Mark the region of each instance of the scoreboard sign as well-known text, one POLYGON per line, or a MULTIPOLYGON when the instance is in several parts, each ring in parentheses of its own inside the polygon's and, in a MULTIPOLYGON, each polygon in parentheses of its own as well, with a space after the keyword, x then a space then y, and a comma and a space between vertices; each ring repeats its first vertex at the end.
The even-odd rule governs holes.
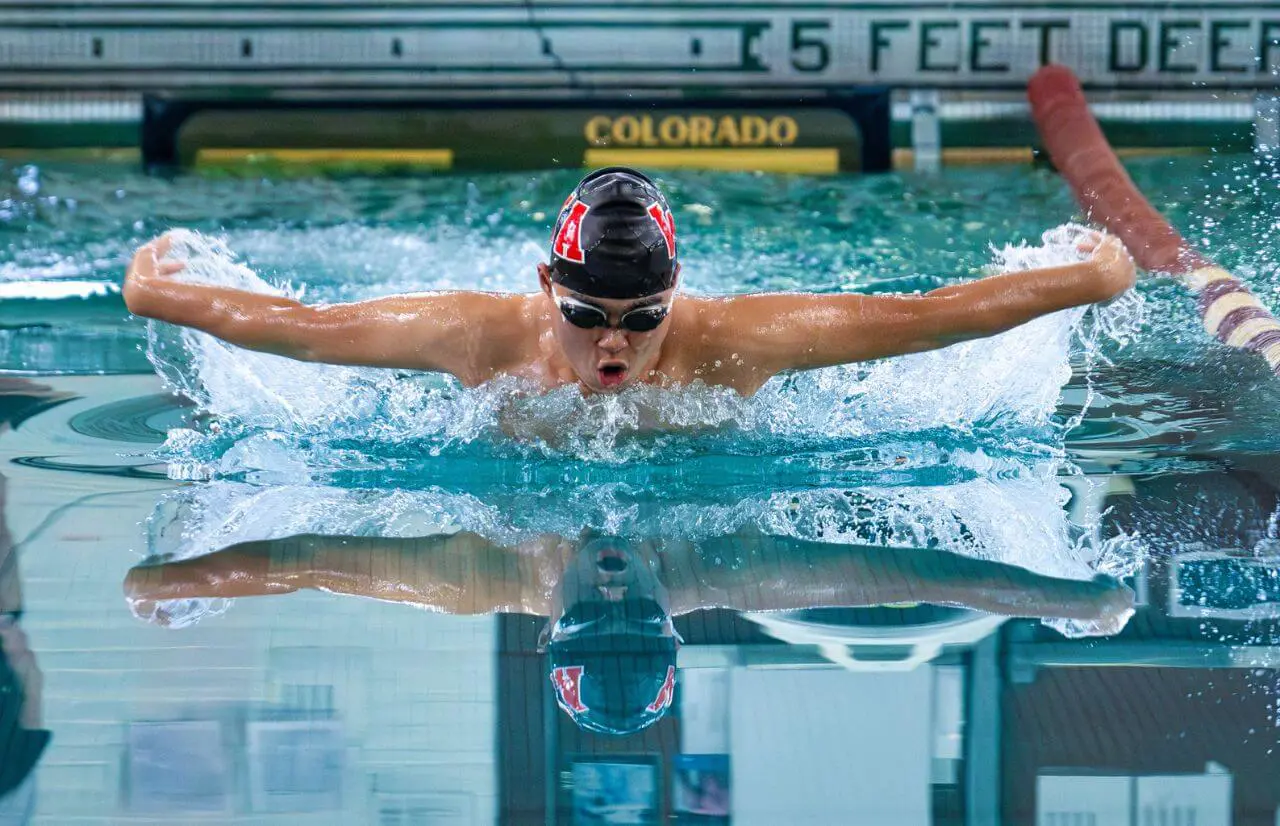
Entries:
MULTIPOLYGON (((500 96, 513 90, 556 90, 573 98, 622 89, 703 95, 720 90, 752 89, 795 95, 801 90, 871 85, 932 88, 1021 88, 1037 67, 1051 61, 1067 64, 1092 88, 1171 89, 1273 89, 1280 85, 1280 3, 1260 0, 1032 2, 955 0, 841 2, 732 0, 547 0, 471 2, 299 2, 91 0, 63 3, 0 1, 0 89, 73 88, 160 90, 328 89, 393 88, 428 96, 500 96)), ((632 126, 614 121, 606 129, 610 141, 625 143, 632 126)), ((700 126, 669 122, 692 141, 700 126)), ((654 139, 662 138, 662 123, 649 124, 654 139)))

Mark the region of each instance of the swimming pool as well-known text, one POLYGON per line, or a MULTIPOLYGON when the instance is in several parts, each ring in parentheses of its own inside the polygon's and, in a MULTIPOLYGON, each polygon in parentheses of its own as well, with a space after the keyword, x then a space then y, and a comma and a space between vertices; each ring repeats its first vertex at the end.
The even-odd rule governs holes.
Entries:
MULTIPOLYGON (((124 261, 136 245, 175 225, 222 236, 229 251, 205 250, 205 275, 330 302, 429 289, 530 290, 552 217, 575 174, 397 177, 143 177, 118 167, 6 166, 0 175, 0 352, 6 611, 22 609, 25 730, 50 730, 53 740, 0 806, 42 822, 274 818, 291 822, 566 822, 603 808, 639 823, 664 815, 711 820, 730 802, 737 822, 1019 822, 1101 808, 1120 785, 1135 806, 1195 808, 1197 822, 1273 822, 1275 815, 1277 535, 1277 383, 1260 361, 1207 339, 1189 295, 1172 279, 1145 278, 1134 296, 1089 315, 1061 314, 986 341, 879 364, 781 378, 750 401, 700 387, 584 401, 565 391, 534 398, 509 385, 469 391, 435 377, 300 364, 236 351, 128 318, 118 294, 124 261), (538 645, 541 603, 526 596, 550 585, 543 537, 587 545, 603 536, 690 569, 666 571, 684 641, 670 714, 635 735, 614 738, 579 729, 559 710, 538 645), (297 594, 251 597, 255 560, 306 583, 297 594), (357 553, 290 547, 279 541, 298 534, 349 538, 357 553), (1137 593, 1132 619, 1117 587, 1094 574, 1124 577, 1137 593), (329 552, 319 569, 297 560, 329 552)), ((915 176, 813 178, 683 172, 662 177, 684 239, 685 283, 690 292, 924 290, 978 275, 1000 258, 989 246, 1031 243, 1076 214, 1068 191, 1048 170, 1007 166, 915 176)), ((1248 157, 1210 156, 1134 160, 1134 178, 1152 201, 1272 306, 1280 305, 1275 177, 1248 157)))

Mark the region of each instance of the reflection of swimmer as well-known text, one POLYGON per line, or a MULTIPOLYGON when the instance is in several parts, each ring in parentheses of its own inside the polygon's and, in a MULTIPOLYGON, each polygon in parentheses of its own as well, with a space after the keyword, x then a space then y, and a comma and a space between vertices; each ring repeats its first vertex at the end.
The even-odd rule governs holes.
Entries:
POLYGON ((129 571, 124 588, 136 615, 151 617, 159 600, 270 595, 312 589, 413 604, 435 611, 458 614, 513 612, 550 617, 541 637, 560 706, 582 727, 599 732, 630 733, 646 727, 664 715, 673 700, 677 640, 672 616, 707 608, 760 611, 915 602, 962 606, 1010 616, 1081 618, 1118 632, 1132 611, 1132 592, 1112 580, 1077 581, 1048 578, 1017 567, 930 550, 823 544, 745 530, 733 535, 695 543, 682 540, 627 540, 588 532, 575 540, 549 534, 508 549, 470 532, 417 538, 306 536, 240 543, 211 554, 177 562, 141 565, 129 571))
POLYGON ((554 226, 550 263, 538 265, 541 291, 527 296, 456 292, 395 296, 351 304, 307 306, 291 299, 174 280, 183 264, 164 260, 171 243, 166 237, 140 248, 129 269, 123 294, 131 312, 206 331, 233 344, 303 360, 447 372, 470 387, 504 375, 527 377, 548 389, 575 384, 587 392, 612 392, 630 384, 685 385, 698 380, 751 395, 777 372, 811 369, 932 349, 999 333, 1051 312, 1112 298, 1134 285, 1134 266, 1120 242, 1108 237, 1084 245, 1093 256, 1086 262, 1002 275, 935 290, 924 295, 786 294, 675 298, 680 272, 672 213, 658 187, 640 172, 614 166, 590 174, 569 195, 554 226))
MULTIPOLYGON (((32 772, 51 739, 50 733, 42 728, 41 696, 43 685, 42 676, 21 626, 23 604, 17 552, 4 521, 0 518, 0 824, 29 822, 34 810, 35 800, 32 772)), ((6 483, 0 475, 0 515, 4 512, 6 483)))
MULTIPOLYGON (((24 602, 19 567, 19 554, 5 520, 7 481, 0 473, 0 826, 30 822, 35 810, 34 770, 51 739, 51 733, 42 728, 42 709, 43 677, 22 627, 24 602)), ((74 398, 72 394, 21 378, 0 376, 0 433, 17 428, 31 416, 74 398)))
POLYGON ((17 428, 23 421, 73 398, 75 394, 56 390, 46 385, 37 383, 23 378, 0 376, 0 433, 17 428))

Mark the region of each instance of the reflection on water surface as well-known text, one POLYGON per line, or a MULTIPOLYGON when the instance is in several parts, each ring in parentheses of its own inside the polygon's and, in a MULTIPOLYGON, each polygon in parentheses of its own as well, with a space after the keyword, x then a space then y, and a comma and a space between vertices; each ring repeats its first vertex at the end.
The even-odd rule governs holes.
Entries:
MULTIPOLYGON (((547 822, 722 822, 1049 823, 1051 814, 1107 812, 1117 805, 1205 822, 1268 823, 1276 811, 1276 473, 1269 459, 1223 449, 1184 453, 1185 468, 1058 476, 1055 463, 1009 456, 956 477, 884 476, 872 458, 865 476, 821 485, 753 485, 692 470, 656 491, 627 478, 608 486, 563 466, 546 478, 529 462, 526 476, 440 474, 417 486, 265 485, 233 480, 174 485, 150 456, 167 431, 191 419, 147 377, 6 379, 0 395, 6 420, 2 603, 9 747, 2 811, 48 824, 110 812, 113 820, 282 817, 293 822, 547 822)), ((1111 454, 1140 465, 1143 453, 1116 435, 1079 441, 1083 466, 1111 454)))

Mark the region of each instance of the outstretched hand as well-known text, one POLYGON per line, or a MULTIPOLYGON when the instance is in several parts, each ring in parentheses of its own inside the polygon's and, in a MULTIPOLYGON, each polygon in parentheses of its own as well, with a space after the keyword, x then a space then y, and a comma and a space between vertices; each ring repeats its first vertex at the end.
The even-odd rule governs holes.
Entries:
POLYGON ((129 311, 142 315, 140 302, 147 284, 156 280, 169 277, 181 271, 185 266, 184 262, 163 260, 170 250, 172 240, 165 234, 143 245, 135 252, 127 271, 123 289, 123 296, 129 311))
POLYGON ((1118 296, 1133 287, 1136 282, 1136 266, 1133 259, 1124 245, 1117 237, 1105 233, 1095 232, 1078 244, 1079 251, 1090 254, 1089 262, 1095 273, 1101 290, 1105 296, 1104 300, 1109 300, 1118 296))
POLYGON ((1135 595, 1132 589, 1116 579, 1099 573, 1093 580, 1093 584, 1101 589, 1097 594, 1095 604, 1097 608, 1096 631, 1101 635, 1110 636, 1118 633, 1124 628, 1135 611, 1135 595))

